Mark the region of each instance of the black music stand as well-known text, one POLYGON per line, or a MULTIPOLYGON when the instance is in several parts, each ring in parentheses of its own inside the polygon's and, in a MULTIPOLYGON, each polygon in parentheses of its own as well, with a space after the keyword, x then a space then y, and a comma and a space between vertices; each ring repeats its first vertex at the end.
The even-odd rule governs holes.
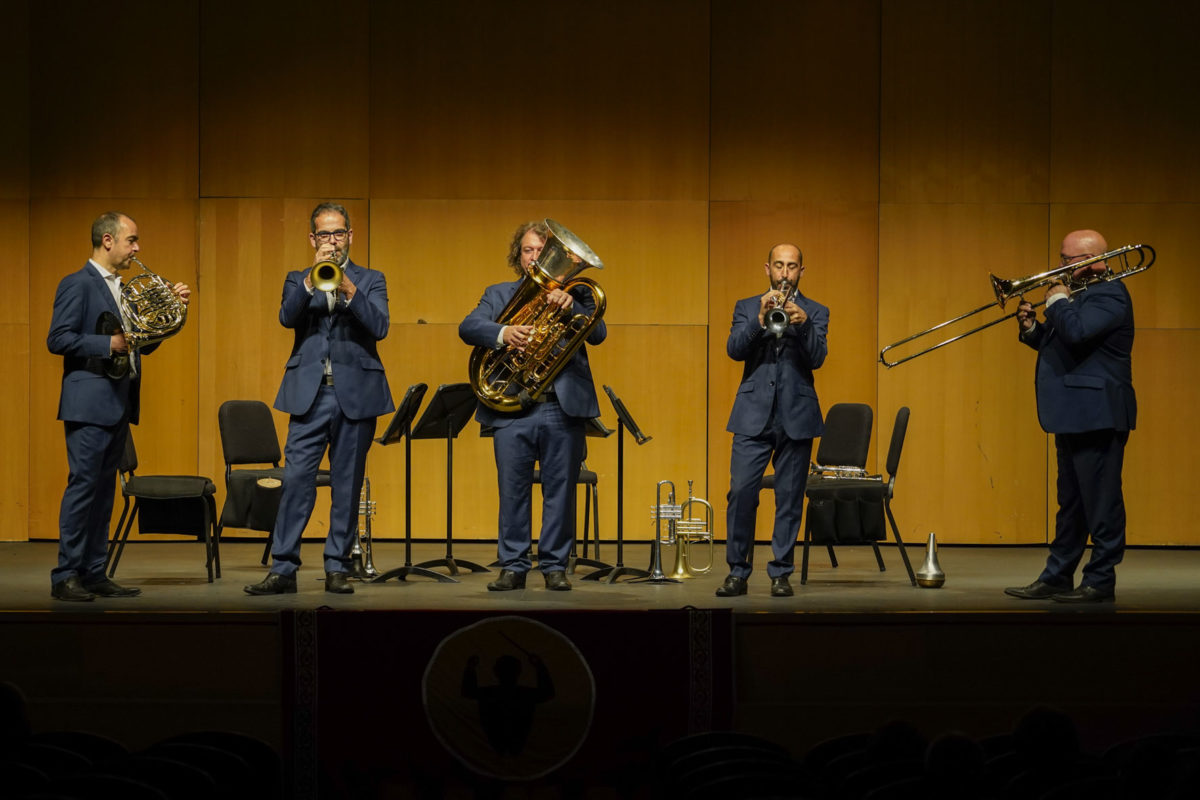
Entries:
POLYGON ((488 568, 469 561, 454 559, 452 551, 452 499, 453 441, 465 426, 477 406, 475 395, 469 383, 440 384, 425 411, 408 434, 410 439, 434 439, 445 438, 447 442, 447 500, 446 523, 446 554, 444 558, 426 561, 416 565, 419 569, 440 566, 448 568, 451 575, 457 575, 460 566, 472 572, 489 572, 488 568))
POLYGON ((440 582, 458 582, 452 578, 412 564, 411 557, 411 438, 411 430, 412 422, 427 390, 426 383, 418 383, 410 386, 382 436, 378 437, 375 441, 382 446, 393 444, 403 438, 405 442, 405 525, 404 529, 405 551, 404 565, 385 572, 375 577, 371 582, 378 583, 394 578, 405 580, 409 574, 432 578, 440 582))
POLYGON ((644 434, 629 413, 622 402, 608 385, 603 386, 618 416, 618 477, 617 500, 617 557, 615 566, 599 569, 583 577, 582 580, 599 580, 607 576, 607 583, 613 583, 623 576, 634 576, 638 578, 648 578, 652 574, 647 570, 623 566, 623 501, 624 433, 628 428, 639 447, 653 438, 644 434))

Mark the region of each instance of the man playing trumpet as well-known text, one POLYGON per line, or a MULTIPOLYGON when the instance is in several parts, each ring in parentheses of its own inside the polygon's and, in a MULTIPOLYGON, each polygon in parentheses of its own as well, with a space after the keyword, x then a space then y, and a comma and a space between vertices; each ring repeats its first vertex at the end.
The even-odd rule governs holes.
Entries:
POLYGON ((823 364, 827 354, 828 308, 798 292, 797 285, 804 271, 802 252, 794 244, 779 244, 771 249, 764 269, 771 286, 765 294, 742 299, 736 303, 726 350, 732 359, 744 362, 743 374, 727 428, 733 434, 727 516, 727 561, 730 573, 715 595, 725 597, 746 594, 752 559, 760 485, 768 460, 774 462, 776 515, 772 540, 773 557, 767 567, 773 597, 791 596, 789 577, 793 570, 793 552, 799 528, 813 439, 823 432, 823 419, 814 385, 813 372, 823 364), (776 327, 768 317, 775 308, 786 313, 786 323, 776 327))
POLYGON ((244 587, 249 595, 295 593, 302 534, 314 509, 318 468, 328 446, 331 472, 330 521, 324 549, 325 591, 335 593, 353 593, 347 581, 352 545, 358 530, 358 515, 367 454, 375 431, 377 417, 395 410, 376 343, 387 335, 390 322, 386 281, 382 272, 354 264, 348 259, 353 233, 345 207, 323 202, 311 212, 309 240, 314 252, 313 266, 331 261, 341 269, 341 282, 330 291, 314 287, 309 269, 290 271, 285 279, 279 318, 281 324, 294 331, 294 345, 273 407, 290 415, 286 444, 283 488, 273 534, 271 570, 261 582, 244 587))
MULTIPOLYGON (((1123 281, 1096 282, 1073 296, 1064 283, 1054 283, 1046 290, 1045 321, 1038 323, 1031 303, 1022 301, 1018 308, 1019 341, 1038 351, 1035 378, 1038 414, 1043 430, 1056 436, 1058 514, 1046 566, 1037 579, 1027 586, 1006 588, 1006 594, 1023 599, 1048 599, 1072 603, 1113 601, 1115 594, 1115 567, 1123 558, 1126 519, 1121 478, 1125 445, 1136 421, 1136 398, 1132 383, 1131 354, 1135 330, 1131 297, 1123 281), (1074 588, 1074 575, 1091 532, 1093 554, 1083 570, 1079 588, 1074 588)), ((1063 267, 1109 252, 1104 237, 1092 229, 1070 232, 1062 242, 1060 258, 1063 267)), ((1108 269, 1102 259, 1073 271, 1072 278, 1081 281, 1108 269)))

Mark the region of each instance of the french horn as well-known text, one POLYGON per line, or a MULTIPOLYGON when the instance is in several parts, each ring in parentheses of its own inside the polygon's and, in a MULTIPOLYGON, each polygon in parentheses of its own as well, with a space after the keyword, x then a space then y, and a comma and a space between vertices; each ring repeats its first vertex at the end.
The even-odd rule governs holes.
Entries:
POLYGON ((113 379, 124 378, 130 371, 132 354, 138 350, 162 341, 178 333, 186 322, 187 306, 174 292, 170 282, 148 269, 137 257, 131 257, 130 261, 143 271, 123 283, 118 304, 121 312, 120 318, 110 312, 103 312, 97 320, 96 332, 109 335, 122 331, 129 349, 124 353, 119 353, 104 361, 104 374, 113 379))

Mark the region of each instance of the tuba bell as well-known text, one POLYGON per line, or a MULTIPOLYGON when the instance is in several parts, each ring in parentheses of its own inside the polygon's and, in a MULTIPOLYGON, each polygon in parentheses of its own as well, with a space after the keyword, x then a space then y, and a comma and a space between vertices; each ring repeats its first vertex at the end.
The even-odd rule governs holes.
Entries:
POLYGON ((588 267, 603 268, 603 263, 586 244, 559 223, 547 218, 545 223, 550 233, 541 253, 496 321, 502 325, 532 325, 533 330, 524 351, 508 348, 474 347, 469 362, 469 381, 479 401, 498 411, 510 412, 529 408, 550 385, 601 320, 606 306, 605 292, 593 280, 574 277, 588 267), (592 314, 574 312, 577 305, 565 311, 549 304, 546 296, 554 289, 569 290, 583 286, 591 292, 594 302, 592 314))
POLYGON ((172 284, 150 270, 137 257, 130 258, 143 271, 122 285, 119 303, 121 319, 109 312, 102 313, 97 321, 96 332, 109 335, 123 331, 128 347, 127 353, 118 354, 104 361, 104 370, 107 376, 114 379, 120 379, 129 373, 132 354, 137 350, 162 341, 178 333, 186 321, 187 306, 173 291, 172 284))

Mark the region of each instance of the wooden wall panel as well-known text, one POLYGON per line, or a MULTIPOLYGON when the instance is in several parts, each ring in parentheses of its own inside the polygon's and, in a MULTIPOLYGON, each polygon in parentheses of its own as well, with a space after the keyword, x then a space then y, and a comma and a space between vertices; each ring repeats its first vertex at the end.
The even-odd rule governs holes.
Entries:
POLYGON ((298 197, 314 196, 367 197, 369 93, 368 0, 348 0, 333 7, 315 0, 272 0, 250 4, 233 0, 208 0, 201 5, 200 22, 200 194, 207 197, 229 196, 298 197))
POLYGON ((30 76, 33 103, 30 129, 32 194, 36 197, 144 197, 192 199, 197 190, 197 1, 163 3, 152 0, 123 0, 120 4, 31 3, 30 36, 36 44, 30 76))
MULTIPOLYGON (((912 411, 894 507, 905 540, 917 541, 932 529, 942 543, 1014 543, 1044 541, 1045 476, 1044 465, 1045 439, 1037 422, 1033 380, 1035 352, 1017 342, 1016 321, 1009 321, 889 370, 880 366, 877 418, 878 454, 883 459, 896 408, 906 404, 912 411)), ((1008 278, 1042 271, 1047 237, 1045 207, 1034 205, 931 205, 903 204, 880 206, 879 330, 881 342, 895 341, 989 302, 992 298, 988 270, 1008 278)), ((965 331, 968 327, 950 327, 928 337, 928 345, 965 331)), ((989 312, 969 321, 978 325, 1003 315, 989 312)), ((895 350, 889 356, 916 350, 895 350)))
POLYGON ((457 324, 474 308, 486 285, 516 279, 506 263, 509 242, 518 225, 529 219, 555 218, 588 244, 604 263, 603 270, 588 269, 579 274, 597 282, 607 295, 606 321, 610 324, 694 325, 706 322, 705 279, 708 204, 701 202, 640 201, 614 202, 545 200, 376 200, 371 205, 374 235, 372 251, 380 264, 403 288, 391 294, 393 321, 457 324))
POLYGON ((1134 4, 1111 0, 1062 0, 1053 4, 1054 55, 1051 66, 1053 111, 1049 132, 1052 161, 1052 199, 1056 202, 1112 202, 1117 203, 1200 202, 1200 154, 1195 145, 1200 139, 1200 105, 1192 101, 1200 74, 1200 62, 1193 35, 1200 23, 1200 7, 1186 0, 1150 0, 1134 4))
POLYGON ((5 23, 9 41, 0 52, 0 69, 6 77, 7 96, 5 125, 0 126, 0 199, 28 198, 29 194, 30 102, 30 47, 29 9, 26 4, 13 2, 5 6, 5 23))
POLYGON ((712 141, 710 198, 714 200, 797 201, 875 201, 878 192, 879 0, 809 0, 782 4, 767 0, 715 0, 712 10, 712 141))
POLYGON ((1194 329, 1185 331, 1138 328, 1134 352, 1134 379, 1138 400, 1138 421, 1127 445, 1123 473, 1123 487, 1127 518, 1127 541, 1133 545, 1163 544, 1195 546, 1198 542, 1194 508, 1187 499, 1194 490, 1191 465, 1200 446, 1200 432, 1194 422, 1194 409, 1200 406, 1200 332, 1194 329))
MULTIPOLYGON (((9 346, 9 368, 0 390, 0 407, 6 418, 6 424, 0 427, 0 451, 6 455, 0 462, 0 540, 26 540, 29 534, 29 517, 30 417, 30 350, 39 344, 39 337, 30 333, 29 316, 29 294, 17 291, 8 307, 9 316, 0 327, 0 333, 9 346)), ((0 262, 0 279, 4 285, 22 287, 31 284, 28 257, 29 236, 28 201, 24 199, 0 200, 0 212, 8 222, 10 239, 9 257, 0 262)), ((44 342, 44 332, 40 338, 44 342)))
POLYGON ((494 4, 486 0, 455 0, 445 3, 372 5, 371 192, 376 198, 637 199, 703 200, 707 197, 709 31, 706 3, 676 0, 647 4, 634 0, 573 4, 537 0, 494 4))
MULTIPOLYGON (((875 315, 876 205, 868 203, 793 204, 795 203, 711 203, 711 254, 709 280, 710 328, 708 347, 708 426, 710 483, 728 488, 731 435, 724 431, 742 373, 742 364, 727 357, 726 346, 735 302, 742 298, 765 292, 769 284, 764 269, 770 247, 777 243, 790 241, 802 249, 806 268, 799 290, 830 308, 829 355, 814 377, 823 413, 834 402, 865 402, 874 406, 876 396, 875 343, 875 315)), ((760 506, 758 535, 769 539, 770 502, 760 506)), ((713 506, 723 521, 725 506, 723 495, 713 506)))
POLYGON ((882 202, 1045 202, 1047 191, 1049 163, 1046 134, 1049 113, 1050 5, 1042 0, 988 0, 966 4, 946 0, 883 3, 880 123, 880 198, 882 202))
POLYGON ((1195 253, 1200 251, 1200 206, 1187 203, 1155 203, 1151 204, 1101 204, 1055 205, 1050 208, 1050 249, 1047 263, 1057 263, 1062 237, 1071 230, 1086 228, 1096 229, 1104 235, 1111 249, 1130 244, 1148 244, 1155 248, 1157 258, 1153 267, 1143 273, 1129 277, 1127 284, 1135 302, 1135 320, 1138 330, 1152 328, 1193 330, 1200 327, 1200 272, 1190 267, 1195 253))

